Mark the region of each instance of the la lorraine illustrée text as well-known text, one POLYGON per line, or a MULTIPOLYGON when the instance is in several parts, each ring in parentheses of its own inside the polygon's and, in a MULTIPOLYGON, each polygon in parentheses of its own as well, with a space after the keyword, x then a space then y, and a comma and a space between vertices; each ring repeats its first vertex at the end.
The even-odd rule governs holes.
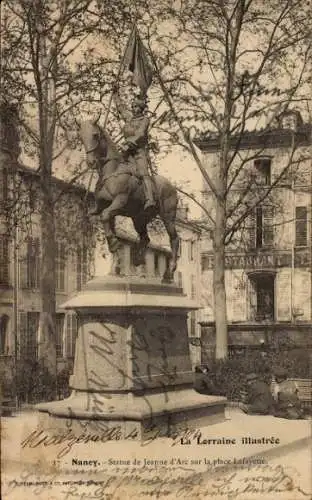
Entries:
POLYGON ((263 436, 259 437, 248 436, 244 436, 239 438, 220 437, 208 438, 204 438, 201 433, 198 433, 195 439, 188 436, 181 437, 180 442, 181 445, 187 445, 194 444, 194 442, 199 445, 236 445, 240 444, 245 445, 250 445, 269 444, 276 445, 280 444, 280 439, 274 436, 267 437, 263 436))

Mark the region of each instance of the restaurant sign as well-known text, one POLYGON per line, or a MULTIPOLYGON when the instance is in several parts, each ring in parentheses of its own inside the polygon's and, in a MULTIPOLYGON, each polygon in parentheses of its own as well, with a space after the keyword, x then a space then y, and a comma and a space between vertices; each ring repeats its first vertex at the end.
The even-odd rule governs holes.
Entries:
MULTIPOLYGON (((291 250, 287 252, 266 252, 238 254, 227 254, 225 257, 225 265, 226 269, 247 269, 252 270, 273 269, 281 267, 292 267, 292 257, 291 250)), ((309 265, 310 260, 310 256, 308 251, 298 253, 295 252, 294 259, 294 263, 295 267, 305 267, 309 265)), ((202 255, 202 270, 214 269, 214 257, 211 253, 202 255)))

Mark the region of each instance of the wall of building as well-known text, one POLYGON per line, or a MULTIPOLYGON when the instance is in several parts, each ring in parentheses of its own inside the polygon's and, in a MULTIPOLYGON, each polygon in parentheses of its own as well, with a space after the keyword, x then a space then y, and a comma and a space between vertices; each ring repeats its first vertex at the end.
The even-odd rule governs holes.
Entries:
MULTIPOLYGON (((256 298, 255 282, 262 275, 264 280, 274 279, 274 322, 291 322, 303 324, 312 324, 312 159, 312 137, 310 132, 292 156, 292 148, 284 142, 279 148, 277 143, 271 147, 253 148, 248 145, 251 135, 247 138, 232 165, 232 173, 239 167, 241 160, 247 160, 244 169, 233 184, 227 205, 228 209, 235 204, 250 178, 250 172, 254 169, 253 158, 258 155, 271 158, 271 184, 280 179, 262 205, 270 204, 273 208, 273 217, 270 221, 273 238, 273 243, 259 247, 251 243, 251 237, 255 239, 255 232, 251 232, 256 220, 249 216, 226 249, 226 265, 225 278, 227 301, 227 316, 230 324, 259 321, 253 314, 256 298), (298 232, 303 231, 298 222, 296 207, 306 207, 305 242, 303 246, 299 246, 298 232), (291 158, 292 166, 283 177, 279 178, 291 158)), ((205 322, 214 321, 213 306, 213 262, 212 239, 206 238, 202 243, 202 286, 201 301, 203 308, 200 318, 205 322)), ((213 148, 207 139, 206 148, 203 154, 206 167, 212 177, 218 175, 218 150, 213 148)), ((213 217, 214 211, 214 198, 209 191, 204 191, 203 201, 213 217)), ((259 195, 255 189, 250 195, 254 200, 247 198, 247 202, 255 202, 259 195)), ((258 192, 263 195, 265 189, 260 186, 258 192)), ((239 213, 239 208, 235 214, 239 213)))

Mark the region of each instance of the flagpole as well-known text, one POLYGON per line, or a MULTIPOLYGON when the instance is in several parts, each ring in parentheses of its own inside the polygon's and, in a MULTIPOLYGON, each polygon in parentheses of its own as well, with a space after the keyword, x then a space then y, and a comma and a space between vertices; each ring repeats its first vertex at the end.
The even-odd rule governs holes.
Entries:
POLYGON ((124 65, 125 57, 133 33, 136 25, 136 19, 133 23, 124 52, 122 59, 120 63, 118 73, 115 79, 114 86, 109 99, 108 106, 105 117, 103 127, 105 129, 107 122, 112 102, 115 90, 114 88, 119 79, 121 75, 122 69, 124 65))

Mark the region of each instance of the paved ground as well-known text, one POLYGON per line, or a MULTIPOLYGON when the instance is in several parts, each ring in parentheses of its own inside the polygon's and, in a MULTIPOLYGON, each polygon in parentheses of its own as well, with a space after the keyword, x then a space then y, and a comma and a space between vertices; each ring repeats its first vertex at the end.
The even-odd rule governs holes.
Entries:
POLYGON ((136 498, 151 499, 158 498, 172 500, 176 498, 194 499, 283 500, 311 499, 312 486, 311 431, 311 420, 289 421, 268 416, 249 416, 234 408, 228 408, 225 422, 212 425, 185 436, 179 436, 176 440, 161 438, 143 445, 135 442, 77 443, 67 440, 57 444, 46 441, 33 448, 21 447, 21 442, 36 430, 38 417, 35 412, 25 412, 15 417, 2 418, 2 500, 34 499, 53 500, 93 499, 114 500, 136 498), (221 444, 227 440, 231 440, 231 444, 221 444), (253 444, 253 440, 262 441, 253 444))

